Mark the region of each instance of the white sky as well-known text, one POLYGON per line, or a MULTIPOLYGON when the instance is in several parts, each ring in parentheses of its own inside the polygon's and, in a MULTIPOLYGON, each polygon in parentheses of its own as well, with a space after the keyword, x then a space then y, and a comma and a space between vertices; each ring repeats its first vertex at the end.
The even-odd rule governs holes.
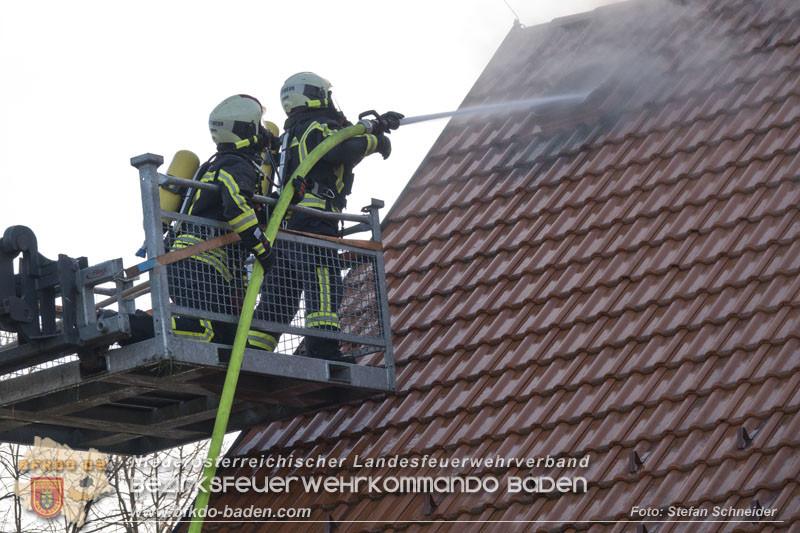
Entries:
MULTIPOLYGON (((175 0, 125 2, 44 0, 3 2, 0 8, 0 69, 2 76, 0 147, 0 232, 12 225, 27 225, 37 234, 40 252, 54 260, 59 253, 88 257, 91 264, 122 256, 127 267, 141 261, 133 255, 143 241, 138 173, 129 163, 130 158, 148 151, 165 156, 164 173, 177 149, 193 150, 203 161, 215 151, 207 129, 208 112, 230 94, 245 93, 258 97, 268 110, 265 118, 282 126, 285 117, 278 99, 279 88, 288 75, 309 69, 331 80, 335 99, 351 120, 366 109, 395 110, 410 116, 456 109, 513 25, 514 16, 503 0, 408 0, 401 2, 351 1, 218 2, 175 0)), ((356 168, 356 180, 348 211, 356 212, 373 197, 386 201, 385 214, 447 122, 442 120, 403 127, 391 135, 393 154, 387 161, 373 155, 356 168)), ((547 22, 554 18, 592 9, 613 0, 507 0, 526 27, 547 22)))

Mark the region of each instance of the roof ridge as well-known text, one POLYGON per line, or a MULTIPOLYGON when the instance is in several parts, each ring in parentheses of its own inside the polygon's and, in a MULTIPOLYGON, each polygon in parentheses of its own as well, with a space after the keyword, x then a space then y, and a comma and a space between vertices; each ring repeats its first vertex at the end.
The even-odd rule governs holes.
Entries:
MULTIPOLYGON (((694 99, 700 99, 704 101, 711 95, 722 90, 731 90, 743 85, 755 84, 766 79, 777 78, 786 73, 796 73, 800 70, 800 66, 788 65, 766 75, 761 75, 750 78, 738 78, 727 84, 716 86, 712 89, 688 93, 684 96, 672 97, 656 102, 647 102, 641 107, 624 111, 624 115, 632 115, 649 109, 657 117, 669 105, 678 104, 682 106, 694 99)), ((532 165, 540 159, 555 158, 563 156, 573 157, 577 153, 581 153, 585 150, 608 145, 620 145, 627 140, 642 139, 650 135, 668 132, 676 126, 680 127, 692 124, 687 121, 674 121, 661 128, 653 128, 642 132, 630 133, 614 138, 603 137, 599 143, 586 145, 570 150, 564 151, 554 155, 543 155, 529 163, 532 165)), ((756 109, 765 102, 781 103, 790 98, 798 95, 797 91, 791 91, 780 97, 769 96, 761 100, 756 104, 743 104, 732 112, 722 109, 709 114, 699 116, 699 120, 714 119, 724 115, 732 116, 745 109, 756 109)), ((548 139, 555 137, 559 133, 544 135, 535 133, 522 137, 514 135, 504 139, 500 142, 483 145, 484 148, 492 148, 510 145, 515 142, 528 142, 537 137, 548 139)), ((458 150, 449 150, 443 153, 429 154, 427 160, 433 162, 443 160, 450 156, 461 155, 471 152, 471 147, 458 150)), ((408 184, 412 190, 420 188, 412 184, 408 184)))

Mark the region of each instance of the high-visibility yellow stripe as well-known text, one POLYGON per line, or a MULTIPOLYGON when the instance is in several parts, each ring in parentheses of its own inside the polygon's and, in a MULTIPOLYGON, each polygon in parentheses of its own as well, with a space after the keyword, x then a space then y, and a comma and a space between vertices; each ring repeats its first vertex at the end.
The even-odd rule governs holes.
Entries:
POLYGON ((308 126, 299 141, 299 163, 302 163, 307 156, 308 155, 307 140, 308 137, 312 131, 319 129, 319 123, 315 121, 308 126))
POLYGON ((335 185, 338 193, 341 194, 344 188, 344 180, 343 182, 344 174, 344 167, 345 166, 341 165, 335 169, 336 180, 335 185))
MULTIPOLYGON (((326 201, 323 199, 317 197, 310 193, 306 193, 304 198, 298 205, 302 207, 316 208, 324 210, 326 209, 326 201)), ((331 205, 331 212, 338 213, 342 211, 338 207, 331 205)))
POLYGON ((235 232, 239 233, 257 224, 258 220, 255 212, 252 208, 245 212, 235 218, 230 220, 229 223, 235 232))
POLYGON ((364 136, 367 141, 367 147, 365 152, 365 156, 373 153, 377 148, 378 142, 376 136, 371 134, 365 134, 364 136))
POLYGON ((176 320, 173 316, 172 321, 172 327, 173 333, 177 336, 189 338, 189 339, 202 342, 210 342, 214 336, 213 327, 210 321, 206 320, 200 320, 199 323, 204 328, 204 332, 198 332, 182 330, 177 329, 176 320))
MULTIPOLYGON (((188 213, 189 215, 193 214, 193 209, 202 193, 202 189, 197 189, 193 197, 192 203, 189 209, 188 213)), ((215 178, 215 172, 211 171, 207 171, 200 180, 201 182, 206 183, 213 182, 215 178)))
POLYGON ((248 344, 269 351, 274 351, 277 344, 277 339, 270 334, 251 330, 248 335, 248 344))
POLYGON ((196 205, 201 193, 201 189, 198 189, 195 193, 193 197, 192 202, 190 206, 187 214, 191 215, 193 214, 192 212, 195 205, 196 205))
MULTIPOLYGON (((298 143, 298 147, 300 162, 301 164, 308 154, 307 140, 309 135, 314 131, 318 130, 322 132, 323 138, 329 137, 332 133, 327 124, 321 124, 315 120, 307 127, 298 143)), ((293 147, 295 145, 293 140, 292 145, 293 147)))
MULTIPOLYGON (((227 264, 212 254, 204 252, 204 253, 192 255, 191 258, 205 262, 211 265, 216 269, 222 272, 229 272, 227 264)), ((189 247, 187 245, 178 243, 173 246, 173 250, 178 250, 189 247)))
POLYGON ((327 326, 335 328, 340 328, 339 322, 326 321, 319 321, 307 321, 306 327, 310 329, 317 328, 321 326, 327 326))
MULTIPOLYGON (((192 256, 191 257, 198 260, 202 259, 211 264, 223 270, 227 270, 227 257, 222 257, 210 251, 206 251, 192 256)), ((179 250, 191 246, 191 245, 183 243, 175 243, 171 249, 173 251, 179 250)))
MULTIPOLYGON (((179 249, 205 242, 201 239, 193 235, 183 234, 176 238, 171 249, 179 249)), ((203 252, 214 257, 223 262, 226 262, 227 258, 226 252, 221 248, 214 248, 203 252)))
MULTIPOLYGON (((218 256, 214 249, 200 254, 196 254, 190 257, 210 265, 223 276, 228 283, 233 277, 228 267, 226 258, 218 256)), ((203 241, 193 236, 187 235, 182 235, 173 242, 170 250, 177 250, 189 247, 203 241)))
POLYGON ((313 313, 309 313, 306 317, 306 328, 312 328, 322 326, 328 326, 340 329, 340 324, 338 316, 336 313, 326 312, 317 312, 313 313))
POLYGON ((326 286, 322 271, 324 269, 321 267, 316 267, 316 271, 319 290, 319 309, 322 311, 326 311, 326 286))
POLYGON ((318 208, 324 210, 326 205, 326 201, 311 194, 307 193, 302 201, 298 205, 305 207, 318 208))
POLYGON ((232 175, 224 170, 219 170, 219 180, 226 188, 237 206, 242 213, 229 222, 236 232, 238 233, 257 224, 257 220, 254 209, 248 203, 247 199, 242 195, 239 187, 232 175))
POLYGON ((328 268, 322 268, 324 274, 325 286, 326 295, 327 297, 326 308, 323 309, 324 311, 331 312, 330 282, 329 273, 328 268))

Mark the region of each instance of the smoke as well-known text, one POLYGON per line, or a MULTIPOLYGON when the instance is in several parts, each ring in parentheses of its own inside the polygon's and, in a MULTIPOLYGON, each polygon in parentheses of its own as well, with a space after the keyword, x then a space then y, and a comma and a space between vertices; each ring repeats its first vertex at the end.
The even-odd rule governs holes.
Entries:
POLYGON ((491 104, 514 99, 526 99, 571 94, 590 93, 589 100, 607 113, 640 106, 665 94, 681 73, 694 69, 701 70, 711 63, 719 65, 738 52, 723 30, 707 26, 712 15, 703 9, 674 0, 635 0, 598 8, 591 12, 562 18, 545 25, 512 30, 495 57, 463 104, 465 107, 491 104))

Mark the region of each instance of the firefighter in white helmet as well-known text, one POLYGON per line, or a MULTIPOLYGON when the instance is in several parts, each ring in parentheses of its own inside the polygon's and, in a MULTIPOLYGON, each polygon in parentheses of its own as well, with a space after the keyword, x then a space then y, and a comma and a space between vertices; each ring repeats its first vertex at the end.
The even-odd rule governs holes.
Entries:
MULTIPOLYGON (((208 162, 200 181, 220 185, 216 190, 197 189, 188 208, 189 215, 228 222, 241 239, 241 245, 253 253, 267 272, 274 261, 275 254, 258 224, 260 206, 251 201, 263 177, 260 167, 262 153, 270 144, 278 142, 262 124, 263 107, 257 99, 244 93, 227 98, 214 108, 209 117, 209 130, 218 150, 208 162)), ((193 256, 189 259, 168 265, 171 295, 176 304, 222 314, 239 313, 234 304, 240 302, 243 289, 243 265, 228 257, 227 248, 217 248, 193 256)), ((236 325, 202 320, 190 322, 188 327, 182 319, 174 324, 173 333, 197 340, 233 344, 236 325)), ((169 247, 173 251, 188 247, 216 236, 224 231, 184 222, 169 247)))
MULTIPOLYGON (((305 294, 305 327, 336 332, 340 330, 338 308, 344 290, 335 249, 285 244, 281 248, 275 268, 266 276, 265 291, 254 317, 283 324, 290 322, 298 309, 301 292, 305 294)), ((350 125, 343 114, 333 105, 330 82, 313 72, 301 72, 287 78, 280 91, 281 102, 287 117, 281 155, 282 164, 281 179, 288 179, 313 149, 338 130, 350 125)), ((391 112, 380 116, 385 131, 353 137, 332 148, 309 172, 304 183, 294 185, 302 191, 295 199, 299 206, 327 212, 339 213, 344 209, 353 184, 353 168, 365 157, 378 152, 385 160, 391 154, 391 143, 385 133, 398 127, 402 114, 391 112)), ((302 213, 291 213, 286 224, 288 229, 328 236, 339 236, 337 221, 302 213)), ((305 354, 312 357, 352 362, 352 358, 342 358, 338 341, 329 338, 306 336, 305 341, 305 354)), ((280 333, 268 333, 250 337, 250 344, 269 350, 275 349, 280 333)))
MULTIPOLYGON (((218 150, 199 170, 202 182, 219 184, 217 190, 196 189, 188 209, 188 215, 228 222, 241 239, 242 243, 203 252, 167 266, 171 297, 178 306, 223 314, 238 314, 244 286, 244 263, 227 257, 231 246, 242 246, 251 251, 267 272, 274 262, 275 254, 258 226, 258 206, 251 201, 263 176, 260 165, 262 151, 277 149, 277 140, 262 124, 263 108, 257 99, 248 95, 238 94, 227 98, 214 108, 209 117, 209 130, 218 150)), ((172 316, 173 334, 197 341, 232 344, 235 338, 236 324, 178 316, 172 316)), ((223 230, 200 224, 182 221, 175 237, 166 239, 171 251, 182 249, 222 234, 223 230)), ((153 317, 141 310, 129 315, 130 337, 119 342, 122 346, 154 337, 153 317)), ((102 358, 107 347, 78 352, 83 370, 90 373, 105 370, 102 358)), ((114 315, 114 311, 100 310, 99 317, 114 315)))

